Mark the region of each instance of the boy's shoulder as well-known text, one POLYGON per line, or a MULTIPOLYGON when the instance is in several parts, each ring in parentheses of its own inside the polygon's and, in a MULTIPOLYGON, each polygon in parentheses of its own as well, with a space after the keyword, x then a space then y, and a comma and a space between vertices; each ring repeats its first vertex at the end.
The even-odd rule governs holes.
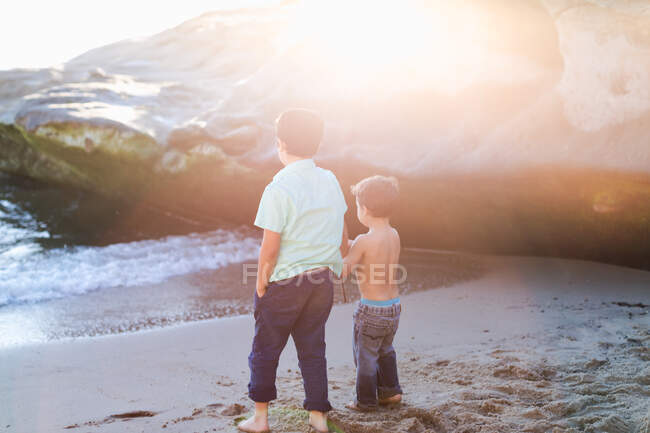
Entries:
POLYGON ((358 242, 361 248, 371 246, 376 248, 379 244, 383 244, 387 242, 392 242, 396 240, 399 242, 400 237, 398 232, 395 228, 391 226, 390 228, 390 232, 392 235, 388 239, 384 236, 376 233, 369 232, 358 235, 354 240, 355 244, 358 242))
POLYGON ((315 166, 315 172, 319 174, 318 175, 331 181, 336 185, 340 187, 339 182, 335 174, 330 170, 319 166, 315 166))
POLYGON ((323 175, 336 180, 336 177, 332 171, 328 169, 319 166, 315 166, 316 170, 323 175))
POLYGON ((286 194, 290 192, 295 182, 292 182, 292 179, 288 179, 288 176, 283 176, 281 177, 273 178, 267 185, 265 188, 265 191, 268 190, 279 193, 283 193, 286 194))
POLYGON ((280 182, 273 180, 267 184, 263 192, 260 204, 261 208, 270 206, 275 208, 288 206, 292 201, 293 203, 291 191, 289 186, 280 182))
POLYGON ((371 233, 367 232, 368 233, 362 233, 356 236, 357 237, 353 240, 353 244, 355 248, 361 250, 365 248, 371 243, 373 238, 371 233))

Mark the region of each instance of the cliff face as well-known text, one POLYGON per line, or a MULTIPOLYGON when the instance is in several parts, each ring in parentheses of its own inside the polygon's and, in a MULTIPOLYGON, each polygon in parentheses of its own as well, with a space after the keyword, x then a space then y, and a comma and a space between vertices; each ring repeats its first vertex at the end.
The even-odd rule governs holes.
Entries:
POLYGON ((250 223, 262 189, 278 166, 274 153, 273 118, 289 106, 310 106, 323 112, 328 129, 317 161, 336 172, 345 189, 365 175, 378 172, 396 175, 402 183, 402 204, 394 215, 408 245, 503 252, 569 255, 649 266, 650 248, 650 7, 646 1, 575 0, 469 1, 415 3, 406 7, 369 12, 348 7, 345 14, 333 14, 309 2, 268 9, 208 13, 152 37, 98 48, 69 61, 62 69, 0 71, 0 169, 134 199, 200 218, 220 216, 250 223))

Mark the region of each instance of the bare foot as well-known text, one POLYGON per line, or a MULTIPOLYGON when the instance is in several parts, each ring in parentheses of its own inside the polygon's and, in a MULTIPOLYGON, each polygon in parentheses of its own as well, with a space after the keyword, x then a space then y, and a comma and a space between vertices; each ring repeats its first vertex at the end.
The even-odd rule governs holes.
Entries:
POLYGON ((268 420, 266 416, 261 416, 256 414, 244 421, 237 426, 240 431, 248 433, 269 433, 269 429, 268 420))
POLYGON ((352 410, 360 412, 368 412, 373 411, 373 409, 360 406, 357 401, 353 400, 346 404, 345 407, 352 410))
POLYGON ((397 394, 390 397, 383 399, 381 399, 377 402, 381 405, 391 405, 400 403, 402 399, 402 395, 401 394, 397 394))
POLYGON ((326 433, 330 431, 327 425, 327 417, 326 413, 321 412, 317 411, 310 411, 309 418, 309 424, 317 431, 321 433, 326 433))

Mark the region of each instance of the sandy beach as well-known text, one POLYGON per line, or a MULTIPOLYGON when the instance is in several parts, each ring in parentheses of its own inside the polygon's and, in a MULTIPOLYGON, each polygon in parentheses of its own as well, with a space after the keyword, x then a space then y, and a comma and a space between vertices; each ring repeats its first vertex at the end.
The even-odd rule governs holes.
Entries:
MULTIPOLYGON (((8 3, 0 35, 6 42, 0 58, 0 433, 232 433, 255 409, 248 395, 256 270, 273 270, 270 279, 281 280, 294 270, 338 264, 339 252, 380 279, 383 265, 403 264, 407 279, 398 284, 402 305, 401 322, 394 341, 403 400, 399 405, 361 414, 345 407, 354 397, 353 315, 360 296, 353 282, 337 283, 326 333, 331 432, 344 433, 650 433, 650 0, 492 0, 428 1, 190 0, 179 2, 57 2, 28 0, 8 3)), ((288 342, 277 372, 278 399, 269 405, 272 433, 309 433, 302 378, 293 341, 288 342)), ((382 285, 370 283, 365 297, 388 300, 396 295, 389 272, 382 285)), ((322 320, 318 320, 318 343, 310 326, 299 326, 320 358, 322 320)), ((296 313, 316 323, 318 302, 308 302, 296 313)), ((261 332, 255 346, 273 346, 273 338, 261 332)), ((275 311, 264 318, 270 324, 283 318, 275 311)), ((273 297, 257 306, 273 310, 273 297)))
MULTIPOLYGON (((400 377, 405 393, 403 406, 362 415, 343 408, 353 392, 354 374, 351 353, 351 319, 354 303, 334 306, 327 328, 327 353, 333 423, 343 432, 650 432, 650 272, 589 262, 547 258, 476 256, 486 272, 479 278, 429 290, 426 274, 409 276, 409 281, 422 289, 402 296, 403 314, 396 340, 400 377)), ((113 335, 75 338, 7 348, 0 350, 0 432, 236 432, 235 422, 253 407, 245 394, 248 377, 247 361, 253 330, 253 319, 250 314, 191 322, 167 327, 113 335)), ((303 392, 294 349, 290 341, 282 356, 278 373, 278 400, 272 403, 271 426, 274 432, 306 432, 304 411, 300 410, 303 392)))

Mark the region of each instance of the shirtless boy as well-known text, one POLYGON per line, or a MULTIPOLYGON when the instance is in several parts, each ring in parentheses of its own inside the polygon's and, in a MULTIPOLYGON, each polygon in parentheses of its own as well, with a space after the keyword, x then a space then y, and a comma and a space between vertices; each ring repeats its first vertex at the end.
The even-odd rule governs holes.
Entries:
POLYGON ((398 288, 396 283, 400 250, 400 240, 398 232, 390 225, 389 218, 399 194, 397 180, 391 177, 373 176, 361 181, 352 187, 352 191, 356 198, 357 216, 360 222, 369 229, 367 233, 359 235, 354 241, 350 241, 350 251, 344 259, 343 278, 353 271, 356 275, 361 294, 361 298, 354 314, 354 336, 353 351, 355 364, 357 368, 356 385, 356 399, 346 406, 351 409, 364 411, 376 409, 378 404, 395 404, 401 401, 402 390, 399 384, 396 363, 396 354, 392 344, 398 326, 401 310, 398 288))

